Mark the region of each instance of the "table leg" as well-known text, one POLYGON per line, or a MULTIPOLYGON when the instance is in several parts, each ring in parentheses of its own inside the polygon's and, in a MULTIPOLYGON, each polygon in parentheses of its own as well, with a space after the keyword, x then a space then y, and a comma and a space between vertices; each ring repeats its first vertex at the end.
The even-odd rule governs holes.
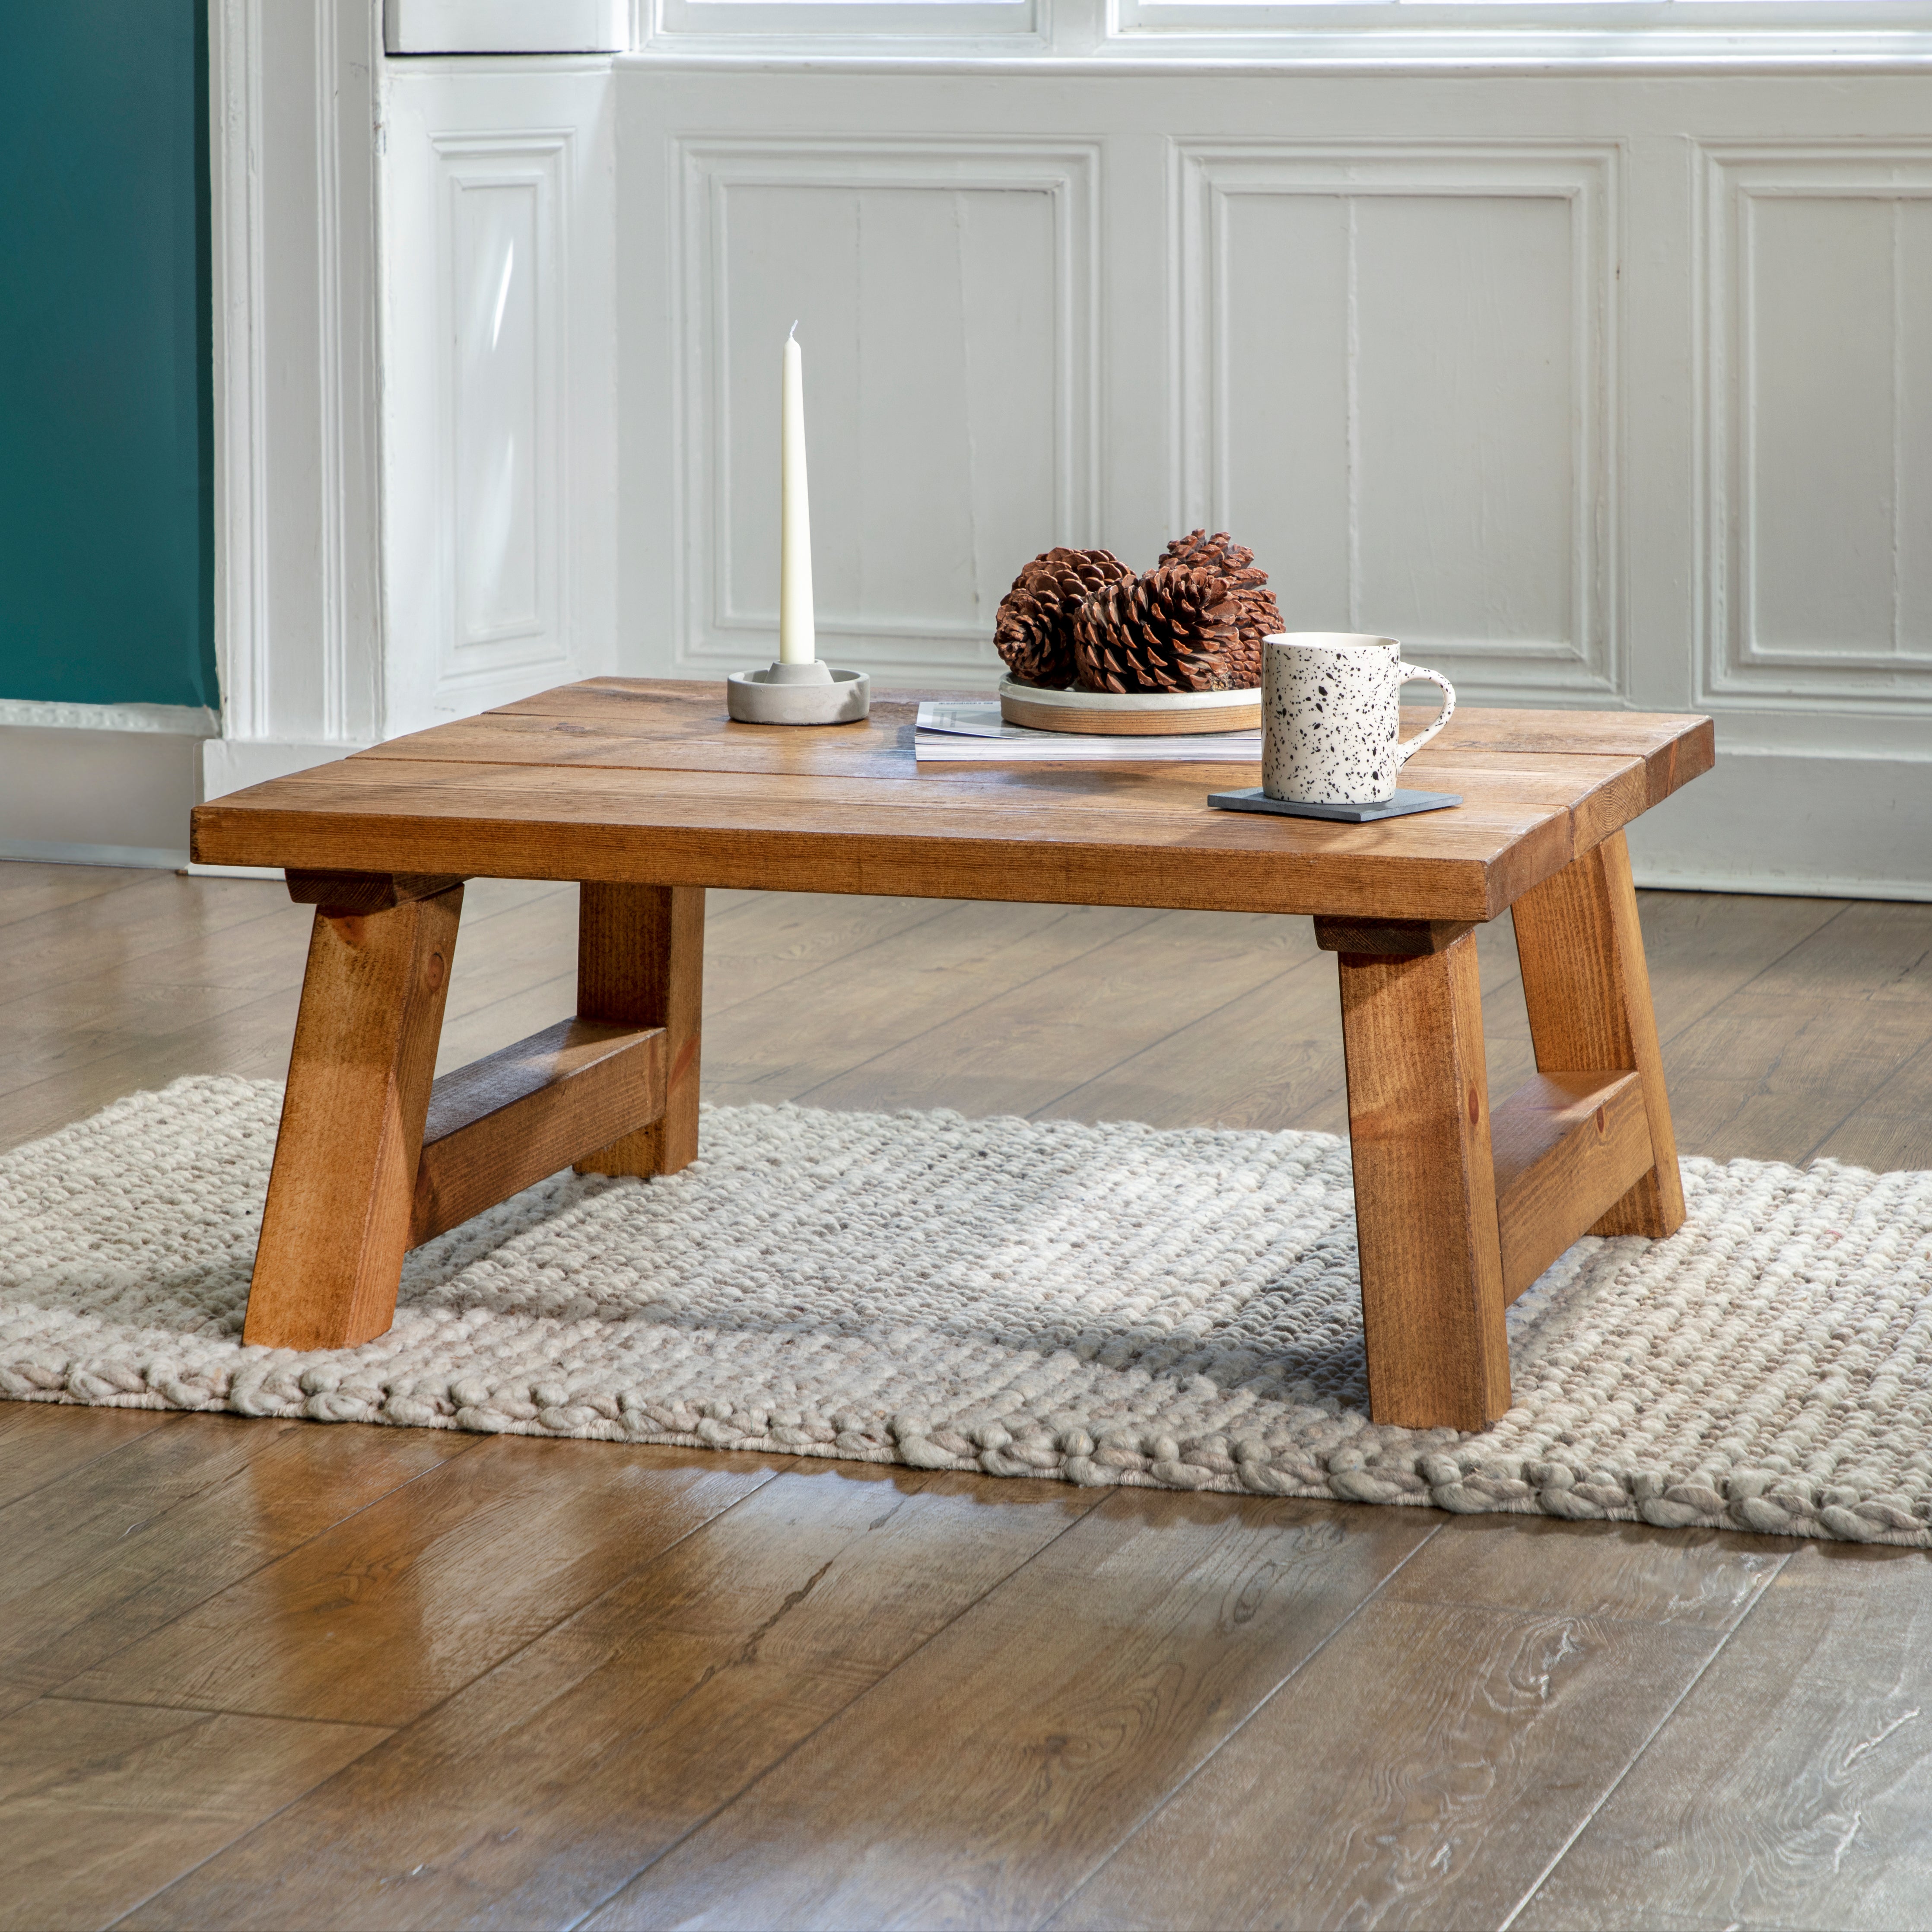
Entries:
POLYGON ((373 1339, 389 1328, 410 1230, 414 1190, 463 892, 461 884, 366 914, 319 907, 315 916, 274 1164, 250 1286, 243 1340, 248 1343, 292 1348, 347 1347, 373 1339))
POLYGON ((1682 1225, 1686 1211, 1624 834, 1619 830, 1519 899, 1512 910, 1525 995, 1538 1070, 1635 1071, 1640 1080, 1652 1159, 1651 1168, 1588 1231, 1594 1234, 1669 1236, 1682 1225))
POLYGON ((1338 952, 1370 1406, 1377 1423, 1479 1430, 1509 1408, 1510 1385, 1475 939, 1466 927, 1411 929, 1392 925, 1384 934, 1349 930, 1358 945, 1380 940, 1387 950, 1338 952))
POLYGON ((698 1154, 700 1055, 705 896, 703 888, 586 883, 580 886, 577 1013, 582 1019, 665 1030, 666 1101, 662 1118, 575 1162, 580 1172, 645 1176, 676 1173, 691 1162, 698 1154))

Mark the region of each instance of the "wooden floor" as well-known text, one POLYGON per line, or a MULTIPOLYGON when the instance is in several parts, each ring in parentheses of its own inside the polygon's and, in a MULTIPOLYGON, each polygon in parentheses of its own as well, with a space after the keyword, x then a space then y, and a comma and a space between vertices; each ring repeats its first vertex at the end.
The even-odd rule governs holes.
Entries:
MULTIPOLYGON (((1932 1562, 1920 1554, 1734 1535, 972 1478, 772 1457, 0 1402, 0 1927, 810 1926, 1786 1928, 1932 1925, 1932 1562)), ((713 894, 705 1068, 712 1098, 1340 1130, 1345 1122, 1334 969, 1303 920, 713 894)), ((1694 1154, 1932 1168, 1932 907, 1646 894, 1642 906, 1682 1148, 1694 1154)), ((284 1071, 309 917, 266 883, 0 865, 0 1144, 13 1145, 182 1073, 284 1071)), ((473 885, 449 1002, 445 1065, 505 1045, 570 1010, 574 891, 473 885)), ((1507 922, 1484 946, 1492 1079, 1512 1084, 1531 1064, 1507 922)))

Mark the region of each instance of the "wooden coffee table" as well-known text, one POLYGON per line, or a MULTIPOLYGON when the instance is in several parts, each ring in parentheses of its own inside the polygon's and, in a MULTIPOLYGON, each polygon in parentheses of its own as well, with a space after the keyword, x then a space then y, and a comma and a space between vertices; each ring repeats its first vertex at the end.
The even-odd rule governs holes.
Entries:
POLYGON ((864 725, 786 730, 728 722, 722 685, 598 679, 218 800, 194 813, 194 856, 206 863, 286 867, 292 896, 317 908, 244 1336, 248 1342, 302 1348, 356 1345, 388 1328, 406 1251, 560 1168, 642 1177, 680 1170, 698 1151, 704 888, 712 886, 1312 914, 1320 946, 1338 955, 1372 1411, 1378 1422, 1478 1429, 1510 1404, 1504 1309, 1583 1232, 1667 1236, 1684 1213, 1623 826, 1713 763, 1708 718, 1607 712, 1464 711, 1406 770, 1408 783, 1464 794, 1460 808, 1359 826, 1216 812, 1205 794, 1256 780, 1229 765, 914 765, 913 702, 879 700, 864 725), (439 1080, 432 1074, 466 878, 476 875, 581 882, 577 1017, 439 1080), (1539 1073, 1493 1109, 1486 1090, 1474 927, 1511 908, 1539 1073))

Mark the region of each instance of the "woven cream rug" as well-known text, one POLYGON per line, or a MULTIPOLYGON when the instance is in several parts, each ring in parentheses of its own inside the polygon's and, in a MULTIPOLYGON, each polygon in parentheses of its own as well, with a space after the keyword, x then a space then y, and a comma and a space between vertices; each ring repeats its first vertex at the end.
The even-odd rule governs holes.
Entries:
POLYGON ((1932 1546, 1932 1174, 1687 1160, 1688 1226, 1670 1242, 1585 1240, 1510 1311, 1516 1407, 1480 1436, 1377 1427, 1366 1419, 1348 1148, 1334 1137, 753 1108, 710 1109, 698 1163, 656 1183, 556 1177, 411 1256, 392 1332, 362 1348, 307 1354, 242 1347, 238 1336, 280 1105, 274 1084, 200 1077, 117 1102, 92 1119, 0 1158, 0 1391, 15 1398, 785 1451, 1006 1475, 1526 1512, 1932 1546))

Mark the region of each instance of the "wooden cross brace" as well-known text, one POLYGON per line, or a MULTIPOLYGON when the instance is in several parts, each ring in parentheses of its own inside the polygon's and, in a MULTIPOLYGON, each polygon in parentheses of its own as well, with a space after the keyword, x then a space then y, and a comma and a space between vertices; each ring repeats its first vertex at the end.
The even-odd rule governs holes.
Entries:
POLYGON ((1511 1402, 1504 1310, 1583 1234, 1667 1236, 1683 1222, 1684 1201, 1625 839, 1620 830, 1519 898, 1511 910, 1538 1073, 1492 1111, 1489 1106, 1474 926, 1446 921, 1316 919, 1318 944, 1338 954, 1371 1411, 1376 1422, 1478 1430, 1506 1412, 1511 1402))
POLYGON ((569 1164, 585 1172, 645 1175, 676 1172, 696 1156, 704 892, 700 888, 587 884, 580 888, 577 1015, 440 1079, 432 1078, 463 898, 463 881, 448 877, 290 872, 291 897, 316 908, 273 1170, 245 1317, 244 1342, 298 1349, 356 1346, 389 1328, 406 1252, 569 1164))

